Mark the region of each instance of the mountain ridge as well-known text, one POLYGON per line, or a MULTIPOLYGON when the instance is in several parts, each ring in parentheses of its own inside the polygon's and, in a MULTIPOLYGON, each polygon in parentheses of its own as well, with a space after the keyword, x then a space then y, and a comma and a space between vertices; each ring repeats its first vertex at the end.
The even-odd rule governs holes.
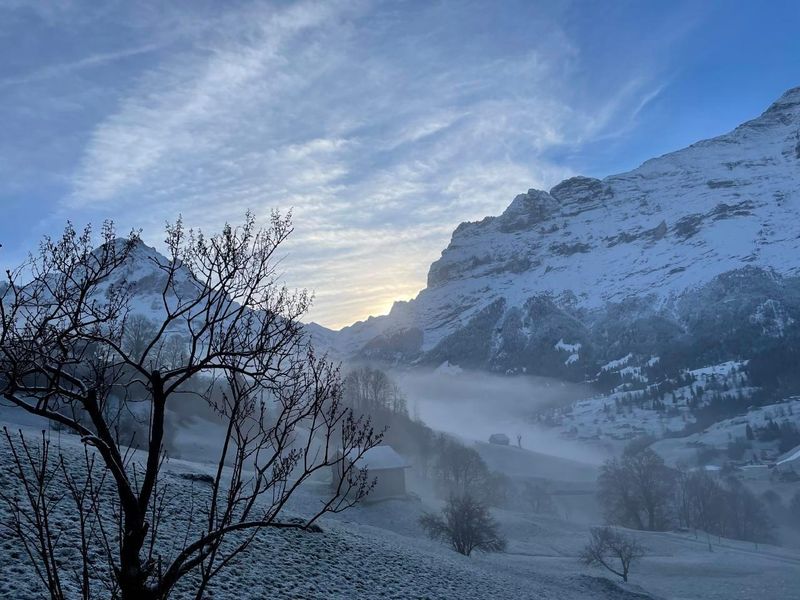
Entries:
MULTIPOLYGON (((744 123, 730 132, 648 160, 634 170, 600 179, 578 176, 562 181, 548 191, 534 190, 518 195, 500 215, 458 225, 442 255, 430 267, 427 286, 412 301, 396 302, 388 315, 370 318, 333 333, 315 327, 316 335, 342 357, 373 358, 408 364, 430 363, 435 356, 459 365, 459 357, 440 349, 445 340, 468 330, 473 319, 493 321, 490 335, 512 326, 506 321, 534 298, 551 297, 554 308, 595 312, 632 299, 644 299, 662 315, 676 314, 681 295, 709 284, 715 277, 747 267, 792 279, 800 273, 798 232, 791 227, 800 217, 800 86, 787 91, 759 116, 744 123)), ((502 371, 504 365, 486 360, 479 367, 502 371)), ((498 340, 486 339, 488 355, 497 350, 498 340)))
MULTIPOLYGON (((534 190, 518 195, 500 215, 458 225, 442 255, 430 267, 427 286, 413 300, 396 302, 388 315, 369 318, 334 332, 312 322, 305 327, 316 346, 345 361, 369 360, 400 366, 436 367, 443 364, 502 373, 530 373, 576 380, 593 380, 603 365, 633 353, 641 366, 657 356, 682 368, 698 367, 694 362, 744 359, 743 346, 761 347, 792 334, 800 321, 800 204, 800 87, 787 91, 760 116, 723 135, 647 161, 634 170, 600 179, 578 176, 564 180, 547 191, 534 190)), ((133 310, 157 318, 160 308, 158 263, 166 260, 144 244, 134 252, 124 278, 136 284, 133 310)))

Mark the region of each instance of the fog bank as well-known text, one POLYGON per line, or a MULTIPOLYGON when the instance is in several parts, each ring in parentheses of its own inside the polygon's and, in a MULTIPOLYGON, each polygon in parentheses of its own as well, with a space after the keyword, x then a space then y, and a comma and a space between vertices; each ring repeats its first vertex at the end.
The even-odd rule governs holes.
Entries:
POLYGON ((391 373, 407 397, 410 412, 418 416, 431 428, 456 435, 467 440, 486 442, 492 433, 505 433, 515 445, 519 434, 523 448, 547 454, 595 464, 601 463, 605 457, 604 453, 589 449, 584 445, 562 439, 557 432, 538 425, 534 419, 535 412, 549 406, 569 404, 592 394, 590 386, 534 376, 507 376, 449 368, 451 369, 395 371, 391 373))

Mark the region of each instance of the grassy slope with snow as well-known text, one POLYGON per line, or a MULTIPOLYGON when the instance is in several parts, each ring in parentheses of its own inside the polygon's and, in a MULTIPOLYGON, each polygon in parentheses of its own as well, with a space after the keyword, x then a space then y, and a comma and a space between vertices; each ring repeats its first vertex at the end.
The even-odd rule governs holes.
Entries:
MULTIPOLYGON (((748 423, 754 429, 766 426, 771 420, 779 424, 786 421, 800 425, 800 398, 788 398, 779 403, 762 406, 753 406, 740 414, 719 421, 696 433, 683 432, 696 422, 695 410, 703 407, 712 395, 717 394, 724 400, 731 400, 739 394, 748 399, 755 388, 749 386, 742 361, 730 361, 684 372, 692 381, 665 393, 662 401, 665 408, 657 411, 652 399, 646 396, 656 385, 649 382, 642 369, 628 364, 631 354, 603 366, 603 370, 616 372, 623 376, 624 383, 607 394, 601 394, 544 412, 540 417, 546 424, 555 428, 563 438, 575 440, 618 451, 631 440, 642 436, 667 437, 656 444, 655 449, 673 465, 679 460, 693 462, 698 448, 707 447, 724 452, 729 442, 745 438, 748 423), (700 388, 706 393, 698 399, 694 394, 700 388)), ((769 455, 777 454, 775 443, 761 443, 754 441, 743 460, 757 462, 761 460, 761 451, 766 450, 769 455)))
MULTIPOLYGON (((589 525, 568 522, 562 519, 505 511, 495 511, 509 542, 507 553, 466 558, 424 538, 416 522, 420 513, 436 507, 412 500, 365 505, 322 521, 323 533, 287 532, 263 532, 246 555, 219 578, 209 598, 542 598, 563 599, 667 597, 693 599, 752 598, 755 594, 777 600, 794 598, 800 582, 800 552, 716 539, 713 553, 709 553, 703 540, 684 534, 638 534, 651 553, 633 573, 631 586, 622 588, 604 578, 604 572, 585 569, 576 558, 586 538, 589 525)), ((44 597, 43 590, 22 558, 18 545, 4 533, 0 541, 0 597, 24 600, 44 597)), ((208 472, 209 466, 174 459, 164 468, 174 499, 173 510, 187 505, 190 494, 202 494, 202 489, 178 476, 183 472, 208 472)), ((301 491, 288 509, 294 514, 307 514, 318 501, 325 483, 318 482, 301 491)), ((74 465, 82 450, 76 437, 65 435, 52 438, 74 465)), ((180 537, 185 526, 174 511, 166 524, 165 539, 180 537)), ((3 447, 0 461, 7 465, 8 455, 3 447)), ((176 598, 190 597, 179 589, 176 598)))

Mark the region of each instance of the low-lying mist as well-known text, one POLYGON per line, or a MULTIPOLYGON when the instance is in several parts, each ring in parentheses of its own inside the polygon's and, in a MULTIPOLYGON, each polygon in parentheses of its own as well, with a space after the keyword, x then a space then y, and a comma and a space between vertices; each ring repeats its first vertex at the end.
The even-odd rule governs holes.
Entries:
MULTIPOLYGON (((594 465, 600 464, 607 457, 601 450, 561 438, 558 432, 538 424, 535 416, 538 411, 555 406, 564 406, 591 395, 592 387, 543 377, 498 375, 452 368, 448 370, 394 370, 387 373, 398 385, 406 399, 409 415, 420 420, 431 429, 453 435, 465 442, 487 442, 492 434, 501 433, 507 435, 511 445, 516 446, 519 441, 526 450, 594 465)), ((217 461, 224 436, 224 426, 205 403, 193 398, 172 405, 170 411, 171 434, 167 440, 172 457, 204 462, 217 461)))
POLYGON ((398 383, 407 398, 409 411, 430 427, 469 440, 486 442, 493 433, 505 433, 513 445, 517 445, 517 436, 521 436, 521 447, 534 451, 593 464, 600 464, 605 457, 593 449, 563 439, 555 432, 538 425, 533 417, 537 411, 554 406, 562 406, 590 396, 593 390, 588 386, 543 377, 527 376, 508 376, 452 369, 448 370, 411 370, 395 371, 390 374, 398 383))

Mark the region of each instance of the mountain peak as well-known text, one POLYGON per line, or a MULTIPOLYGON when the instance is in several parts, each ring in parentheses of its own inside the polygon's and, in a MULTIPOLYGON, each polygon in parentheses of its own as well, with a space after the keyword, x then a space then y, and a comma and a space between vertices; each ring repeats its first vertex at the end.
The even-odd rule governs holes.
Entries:
POLYGON ((600 199, 612 196, 613 194, 608 186, 598 179, 584 176, 576 176, 565 180, 553 187, 550 191, 550 195, 557 200, 563 205, 573 203, 581 204, 591 200, 600 199))
POLYGON ((796 113, 800 111, 800 86, 791 88, 785 92, 766 110, 764 114, 775 112, 784 112, 791 111, 796 113))
POLYGON ((506 233, 529 228, 533 225, 548 218, 557 210, 558 204, 550 194, 541 190, 529 189, 527 193, 516 196, 499 218, 500 230, 506 233))
POLYGON ((789 134, 797 137, 797 128, 800 128, 800 87, 795 87, 786 91, 763 112, 760 116, 745 123, 735 129, 731 135, 751 131, 763 132, 780 131, 790 128, 789 134))

